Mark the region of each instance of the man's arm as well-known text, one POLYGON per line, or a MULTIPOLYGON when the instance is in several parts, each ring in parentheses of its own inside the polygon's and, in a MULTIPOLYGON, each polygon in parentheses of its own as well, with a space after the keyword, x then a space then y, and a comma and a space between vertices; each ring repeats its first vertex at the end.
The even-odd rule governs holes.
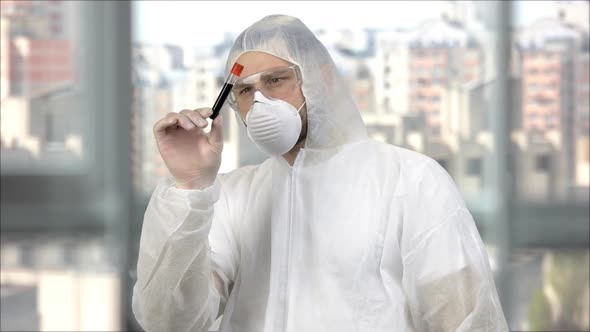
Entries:
POLYGON ((497 294, 485 249, 468 211, 460 210, 417 246, 415 254, 404 259, 404 283, 410 304, 413 319, 419 330, 440 332, 455 331, 508 331, 500 303, 497 294))
POLYGON ((412 185, 404 207, 404 221, 401 245, 402 252, 403 276, 402 281, 415 327, 420 331, 508 331, 507 326, 498 297, 485 248, 472 217, 454 183, 445 170, 433 161, 428 161, 419 174, 419 178, 412 185))
POLYGON ((422 314, 425 325, 428 326, 429 331, 443 332, 450 331, 456 331, 470 314, 475 311, 477 299, 477 283, 473 269, 469 267, 466 267, 437 280, 433 281, 419 287, 418 292, 419 306, 424 311, 422 314))
MULTIPOLYGON (((180 190, 167 183, 160 185, 153 194, 145 214, 138 260, 138 278, 133 291, 133 310, 138 321, 146 331, 206 331, 215 320, 228 295, 227 289, 229 282, 223 273, 216 269, 210 258, 209 236, 213 218, 214 205, 220 196, 220 184, 217 180, 212 187, 202 190, 180 190)), ((224 204, 215 205, 216 221, 225 217, 224 204)))

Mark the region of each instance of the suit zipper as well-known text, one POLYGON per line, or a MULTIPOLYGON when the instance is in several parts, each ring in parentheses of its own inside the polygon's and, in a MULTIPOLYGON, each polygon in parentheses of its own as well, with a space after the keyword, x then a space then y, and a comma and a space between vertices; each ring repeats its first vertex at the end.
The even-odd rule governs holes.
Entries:
POLYGON ((298 165, 303 157, 304 149, 301 149, 298 154, 293 164, 293 166, 290 170, 289 209, 288 231, 287 236, 286 270, 284 290, 284 308, 283 327, 282 331, 286 332, 287 330, 289 302, 289 278, 291 262, 292 240, 293 236, 292 232, 293 226, 295 198, 295 187, 298 165))

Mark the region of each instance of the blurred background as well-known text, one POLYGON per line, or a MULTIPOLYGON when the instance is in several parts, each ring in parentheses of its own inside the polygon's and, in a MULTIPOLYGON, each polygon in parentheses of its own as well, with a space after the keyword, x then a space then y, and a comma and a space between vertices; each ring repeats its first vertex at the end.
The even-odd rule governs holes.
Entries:
MULTIPOLYGON (((485 243, 506 317, 512 331, 590 331, 589 233, 590 135, 589 1, 546 1, 238 2, 5 1, 1 2, 0 84, 1 130, 1 331, 140 331, 130 307, 142 218, 152 189, 167 173, 153 140, 152 125, 168 112, 212 105, 226 75, 223 65, 234 38, 249 25, 263 16, 278 13, 297 16, 313 30, 329 51, 346 80, 372 138, 427 154, 439 162, 452 176, 465 197, 485 243)), ((232 116, 225 116, 225 144, 221 172, 226 172, 243 165, 259 163, 265 158, 249 141, 241 124, 232 116)))

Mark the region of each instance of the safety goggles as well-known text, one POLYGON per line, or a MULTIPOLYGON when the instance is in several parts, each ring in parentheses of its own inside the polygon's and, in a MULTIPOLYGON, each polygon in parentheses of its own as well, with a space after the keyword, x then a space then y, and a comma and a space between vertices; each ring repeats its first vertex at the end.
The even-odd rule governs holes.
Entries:
POLYGON ((265 71, 257 73, 247 77, 238 79, 231 91, 229 98, 230 105, 235 109, 246 112, 245 111, 249 110, 253 102, 255 91, 259 91, 267 97, 278 99, 286 98, 292 95, 300 85, 302 81, 299 67, 295 65, 269 69, 265 71))

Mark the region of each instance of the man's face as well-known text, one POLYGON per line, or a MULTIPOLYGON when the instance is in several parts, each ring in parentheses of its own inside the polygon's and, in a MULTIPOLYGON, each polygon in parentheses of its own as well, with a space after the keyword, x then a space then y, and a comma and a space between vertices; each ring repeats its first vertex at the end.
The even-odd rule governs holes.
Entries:
MULTIPOLYGON (((263 52, 253 51, 249 51, 241 55, 236 61, 245 67, 244 68, 239 78, 245 78, 255 74, 276 68, 293 66, 293 64, 274 56, 263 52)), ((297 109, 304 103, 305 99, 301 89, 301 85, 298 85, 291 94, 280 99, 290 104, 297 109)), ((238 107, 238 111, 243 119, 245 119, 250 107, 238 107)), ((304 126, 304 132, 306 127, 306 106, 304 106, 300 112, 304 126)))

